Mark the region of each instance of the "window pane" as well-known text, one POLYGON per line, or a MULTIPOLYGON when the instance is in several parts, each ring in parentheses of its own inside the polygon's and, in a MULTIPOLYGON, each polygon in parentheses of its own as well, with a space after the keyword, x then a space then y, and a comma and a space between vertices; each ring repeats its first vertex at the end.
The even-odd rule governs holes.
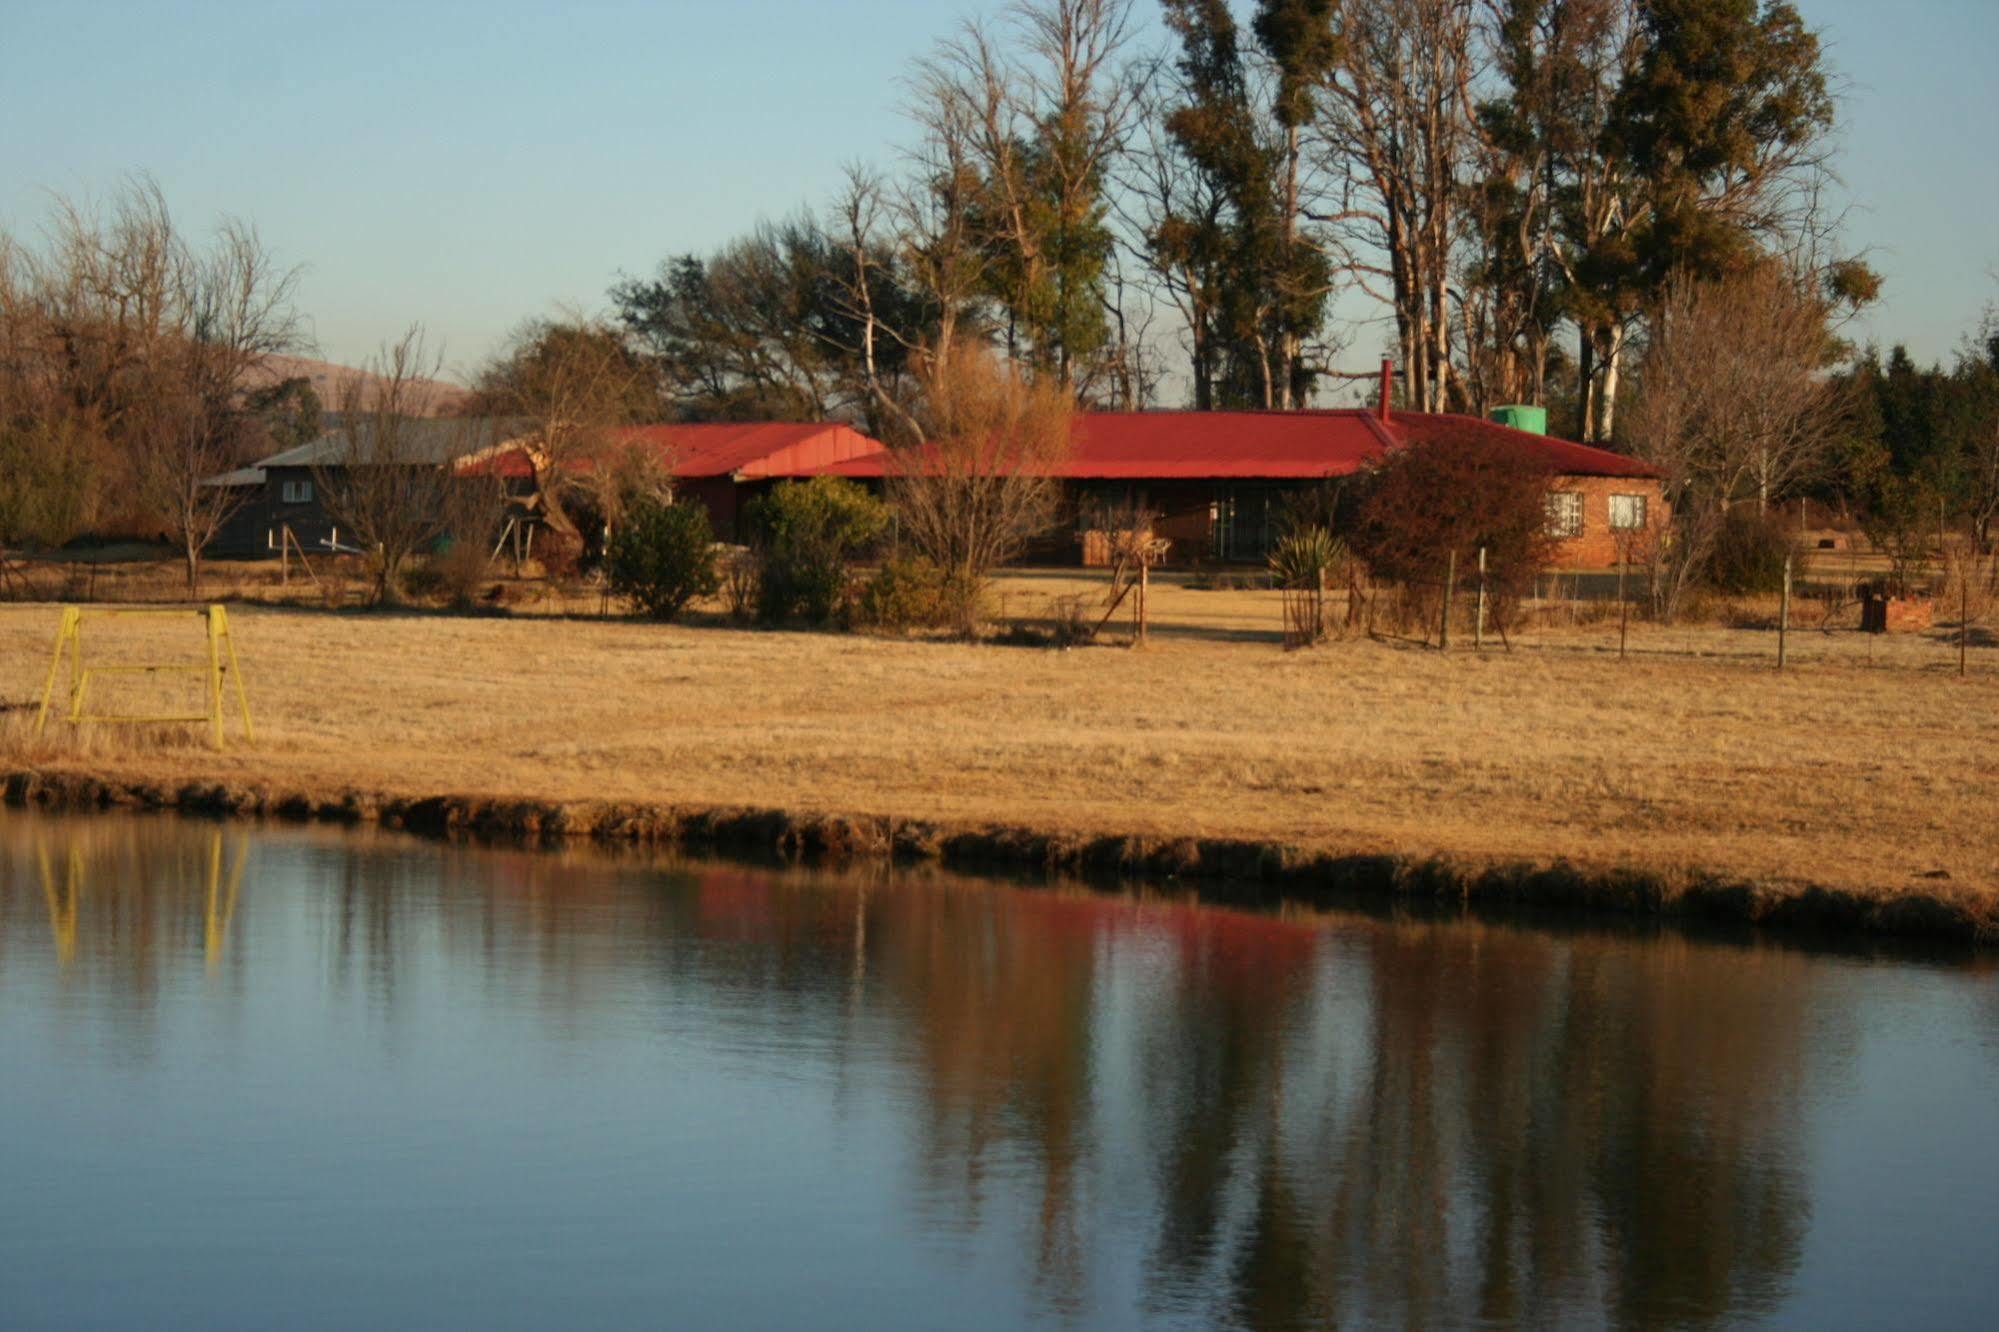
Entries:
POLYGON ((1546 497, 1547 529, 1549 536, 1560 538, 1579 536, 1583 529, 1583 495, 1575 492, 1552 492, 1546 497))

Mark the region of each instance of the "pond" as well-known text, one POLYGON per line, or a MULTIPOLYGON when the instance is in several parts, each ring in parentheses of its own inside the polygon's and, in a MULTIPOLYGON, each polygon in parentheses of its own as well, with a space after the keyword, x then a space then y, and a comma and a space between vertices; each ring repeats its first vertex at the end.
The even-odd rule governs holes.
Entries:
POLYGON ((1766 939, 1364 912, 1244 912, 1191 901, 898 872, 823 873, 601 853, 490 849, 371 833, 0 812, 0 1326, 273 1326, 1171 1327, 1554 1322, 1988 1325, 1999 1296, 1999 986, 1991 959, 1844 955, 1766 939))

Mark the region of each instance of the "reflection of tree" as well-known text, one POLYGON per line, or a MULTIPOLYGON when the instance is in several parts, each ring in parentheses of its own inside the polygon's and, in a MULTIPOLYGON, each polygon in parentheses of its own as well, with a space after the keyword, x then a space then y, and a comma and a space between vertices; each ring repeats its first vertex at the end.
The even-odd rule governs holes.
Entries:
POLYGON ((1035 1182, 1033 1249, 1041 1292, 1058 1307, 1079 1303, 1087 1276, 1079 1197, 1081 1166, 1090 1147, 1088 1117, 1094 953, 1102 916, 1083 903, 1051 895, 1021 895, 1005 889, 950 889, 939 886, 902 892, 883 902, 872 934, 881 953, 876 971, 909 1025, 911 1060, 924 1094, 920 1153, 929 1197, 955 1206, 967 1226, 979 1223, 989 1173, 999 1159, 1025 1153, 1035 1182))
POLYGON ((1708 1321, 1766 1310, 1796 1261, 1807 1209, 1797 1143, 1808 963, 1792 954, 1696 948, 1679 940, 1572 939, 1463 924, 1364 928, 1340 965, 1364 967, 1364 994, 1342 1010, 1255 994, 1280 968, 1183 968, 1179 1004, 1159 1016, 1177 1040, 1196 1044, 1160 1066, 1175 1082, 1150 1088, 1148 1103, 1180 1108, 1152 1119, 1165 1169, 1157 1260, 1164 1289, 1197 1289, 1185 1273, 1225 1253, 1231 1315, 1253 1325, 1385 1319, 1423 1324, 1552 1320, 1606 1313, 1624 1322, 1708 1321), (1358 1042, 1360 1062, 1348 1075, 1328 1076, 1325 1053, 1358 1042), (1285 1087, 1287 1077, 1310 1086, 1311 1102, 1285 1087))
POLYGON ((1141 1097, 1152 1118, 1145 1131, 1159 1144, 1160 1235, 1152 1257, 1154 1285, 1168 1291, 1196 1291, 1219 1275, 1208 1268, 1231 1226, 1230 1200, 1248 1189, 1247 1242, 1236 1253, 1234 1277, 1260 1306, 1243 1313, 1260 1324, 1271 1319, 1269 1301, 1307 1276, 1298 1264, 1291 1188, 1269 1157, 1283 1085, 1286 1038, 1312 957, 1314 937, 1310 930, 1231 912, 1176 909, 1155 913, 1145 929, 1170 943, 1170 1002, 1154 1010, 1158 1034, 1146 1050, 1140 1074, 1141 1097))
MULTIPOLYGON (((390 1019, 437 990, 408 982, 434 973, 527 1010, 564 1038, 648 1006, 698 1028, 712 1048, 830 1072, 837 1095, 877 1090, 908 1119, 923 1211, 971 1239, 1020 1239, 1043 1302, 1073 1311, 1092 1294, 1109 1240, 1142 1247, 1143 1301, 1155 1313, 1258 1326, 1368 1322, 1715 1322, 1766 1313, 1796 1265, 1808 1208, 1800 1146, 1808 1044, 1825 1045, 1812 959, 1797 953, 1609 933, 1561 935, 1468 922, 1390 923, 1356 917, 1285 919, 1195 906, 945 879, 914 883, 413 843, 398 837, 294 835, 260 856, 256 872, 291 880, 334 989, 359 988, 390 1019)), ((253 943, 242 913, 272 895, 231 884, 237 833, 156 819, 16 820, 0 820, 0 967, 42 968, 148 1013, 178 965, 238 966, 253 943)))
POLYGON ((1798 1256, 1809 1205, 1797 1155, 1802 1129, 1803 1068, 1811 992, 1798 956, 1764 950, 1717 955, 1668 937, 1640 947, 1613 946, 1595 949, 1571 987, 1570 1012, 1584 1009, 1580 995, 1612 997, 1592 1006, 1604 1018, 1578 1027, 1570 1059, 1608 1065, 1631 1062, 1631 1051, 1642 1051, 1642 1076, 1591 1079, 1592 1105, 1600 1107, 1593 1127, 1592 1204, 1604 1221, 1612 1256, 1610 1302, 1621 1322, 1709 1321, 1770 1308, 1798 1256))

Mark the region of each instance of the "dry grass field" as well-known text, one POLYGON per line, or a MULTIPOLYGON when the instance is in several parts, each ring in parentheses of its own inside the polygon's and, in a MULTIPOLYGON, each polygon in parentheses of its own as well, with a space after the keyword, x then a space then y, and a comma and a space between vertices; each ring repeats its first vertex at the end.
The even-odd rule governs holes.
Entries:
MULTIPOLYGON (((1702 869, 1754 878, 1889 890, 1912 883, 1999 894, 1999 650, 1979 641, 1963 681, 1947 633, 1879 638, 1848 632, 1794 632, 1788 673, 1771 670, 1775 635, 1763 628, 1633 626, 1629 661, 1617 661, 1615 621, 1552 624, 1516 638, 1511 652, 1436 651, 1363 640, 1281 652, 1277 593, 1194 590, 1168 579, 1156 591, 1151 645, 1053 650, 583 618, 337 612, 247 604, 231 611, 258 722, 258 743, 215 753, 196 741, 68 732, 34 743, 26 733, 58 618, 53 605, 0 605, 0 759, 164 781, 206 780, 406 794, 733 804, 1100 832, 1271 839, 1312 847, 1702 869)), ((187 658, 199 645, 194 621, 107 620, 86 629, 94 660, 187 658)), ((1014 576, 1001 586, 1007 614, 1030 613, 1056 595, 1097 595, 1102 575, 1076 571, 1014 576)))

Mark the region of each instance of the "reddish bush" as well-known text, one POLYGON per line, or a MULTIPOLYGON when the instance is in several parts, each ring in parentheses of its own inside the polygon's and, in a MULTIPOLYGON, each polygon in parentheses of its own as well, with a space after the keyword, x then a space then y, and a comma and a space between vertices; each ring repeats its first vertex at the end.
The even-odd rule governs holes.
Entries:
POLYGON ((1479 549, 1486 551, 1489 590, 1501 598, 1527 587, 1553 551, 1545 506, 1551 477, 1545 462, 1483 441, 1446 439, 1411 445, 1393 453, 1366 476, 1351 544, 1377 576, 1410 583, 1441 584, 1453 553, 1461 581, 1475 569, 1479 549))

